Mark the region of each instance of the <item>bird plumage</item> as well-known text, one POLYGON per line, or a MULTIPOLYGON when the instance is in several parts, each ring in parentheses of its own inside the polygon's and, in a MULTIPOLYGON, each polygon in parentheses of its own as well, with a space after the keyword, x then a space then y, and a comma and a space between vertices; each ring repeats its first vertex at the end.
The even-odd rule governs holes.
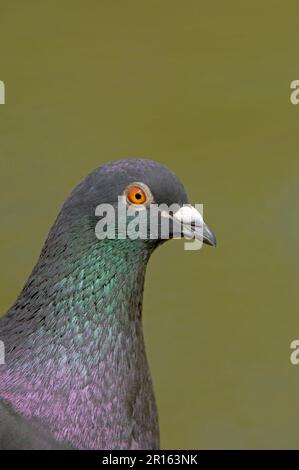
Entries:
POLYGON ((38 261, 24 288, 13 306, 0 320, 0 338, 5 344, 6 364, 0 366, 0 448, 61 448, 61 446, 85 449, 159 449, 159 431, 157 410, 145 350, 142 327, 142 298, 146 265, 149 257, 161 240, 97 239, 94 232, 96 222, 95 207, 102 202, 115 203, 117 197, 131 181, 143 181, 150 187, 157 201, 182 204, 188 201, 183 187, 174 174, 159 164, 146 160, 125 160, 111 163, 96 170, 78 185, 66 201, 48 236, 38 261))

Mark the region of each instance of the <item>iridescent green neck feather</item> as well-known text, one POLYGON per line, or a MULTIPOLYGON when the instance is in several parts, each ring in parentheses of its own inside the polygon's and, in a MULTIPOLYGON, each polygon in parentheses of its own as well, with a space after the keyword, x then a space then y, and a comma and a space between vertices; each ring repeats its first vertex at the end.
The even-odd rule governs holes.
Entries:
POLYGON ((31 419, 37 419, 47 426, 59 441, 68 442, 78 448, 157 448, 159 437, 157 413, 144 346, 141 316, 143 287, 146 263, 156 244, 128 240, 97 240, 92 229, 94 221, 89 217, 79 219, 65 218, 62 231, 61 215, 54 226, 42 251, 40 259, 16 303, 4 318, 1 325, 7 348, 7 369, 2 371, 2 383, 6 384, 0 394, 21 414, 31 419))

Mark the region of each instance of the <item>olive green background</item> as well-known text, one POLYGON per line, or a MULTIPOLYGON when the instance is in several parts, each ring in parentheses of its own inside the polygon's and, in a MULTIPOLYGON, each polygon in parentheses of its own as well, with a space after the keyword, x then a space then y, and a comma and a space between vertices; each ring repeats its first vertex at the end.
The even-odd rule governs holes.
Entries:
POLYGON ((290 82, 299 78, 298 46, 299 26, 298 1, 204 1, 146 0, 74 1, 0 1, 0 78, 6 84, 6 104, 0 107, 1 213, 1 236, 0 305, 3 312, 13 303, 35 262, 47 233, 62 203, 75 184, 94 168, 109 160, 127 157, 149 157, 165 164, 176 172, 187 188, 192 202, 204 203, 205 218, 217 235, 218 249, 206 247, 197 252, 184 251, 182 241, 170 241, 154 254, 148 266, 144 304, 145 337, 159 407, 162 448, 299 448, 299 367, 290 364, 290 341, 299 338, 299 249, 299 173, 298 144, 299 107, 290 103, 290 82))

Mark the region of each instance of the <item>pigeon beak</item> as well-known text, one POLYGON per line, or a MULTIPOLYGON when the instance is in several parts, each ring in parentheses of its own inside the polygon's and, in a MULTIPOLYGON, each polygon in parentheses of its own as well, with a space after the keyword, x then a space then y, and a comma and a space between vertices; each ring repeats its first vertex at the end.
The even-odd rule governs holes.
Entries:
POLYGON ((216 238, 214 234, 204 221, 199 211, 194 207, 190 205, 182 206, 177 212, 175 212, 172 217, 173 221, 180 224, 181 230, 181 234, 188 238, 194 238, 199 240, 206 244, 211 246, 216 247, 216 238))
POLYGON ((216 247, 217 244, 216 237, 212 230, 204 223, 203 230, 203 243, 204 243, 211 246, 216 247))

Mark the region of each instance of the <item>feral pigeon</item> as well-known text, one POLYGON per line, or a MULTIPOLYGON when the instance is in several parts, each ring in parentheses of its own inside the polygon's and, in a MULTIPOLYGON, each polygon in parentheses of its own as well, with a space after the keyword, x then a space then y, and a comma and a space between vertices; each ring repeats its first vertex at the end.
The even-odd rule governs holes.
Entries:
POLYGON ((182 235, 201 239, 205 244, 216 245, 215 237, 195 208, 188 204, 188 198, 183 186, 175 175, 162 165, 150 160, 130 159, 111 162, 93 171, 74 189, 66 200, 46 240, 37 263, 15 303, 0 320, 0 338, 5 348, 5 363, 0 365, 0 449, 159 449, 158 414, 145 349, 142 326, 142 297, 147 262, 152 252, 168 238, 163 236, 162 221, 169 220, 169 239, 178 235, 178 228, 182 235), (150 226, 149 217, 141 236, 136 228, 134 216, 148 214, 155 206, 158 223, 155 231, 150 226), (108 206, 114 210, 115 218, 107 217, 103 208, 108 210, 108 206), (108 230, 96 230, 106 217, 108 230), (177 212, 166 209, 175 204, 177 212), (121 219, 122 228, 118 228, 117 219, 121 219), (121 214, 121 208, 132 209, 121 214))

